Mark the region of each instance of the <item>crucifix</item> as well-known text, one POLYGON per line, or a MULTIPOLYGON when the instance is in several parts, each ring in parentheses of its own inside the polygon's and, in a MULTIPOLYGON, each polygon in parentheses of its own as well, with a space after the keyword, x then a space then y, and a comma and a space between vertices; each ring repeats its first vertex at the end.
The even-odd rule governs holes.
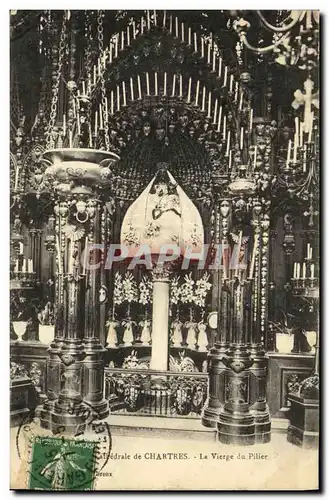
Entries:
POLYGON ((293 109, 297 109, 301 106, 304 106, 304 121, 303 128, 305 133, 308 133, 312 127, 313 116, 312 113, 312 105, 319 109, 319 103, 318 92, 312 94, 314 86, 314 82, 309 78, 304 82, 304 86, 305 94, 300 89, 296 90, 294 94, 295 99, 292 104, 293 109))

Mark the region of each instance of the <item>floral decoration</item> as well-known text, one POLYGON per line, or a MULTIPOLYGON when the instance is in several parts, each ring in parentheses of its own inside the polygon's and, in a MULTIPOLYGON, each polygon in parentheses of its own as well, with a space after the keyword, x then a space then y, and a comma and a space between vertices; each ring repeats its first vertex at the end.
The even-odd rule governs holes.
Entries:
POLYGON ((139 303, 145 305, 145 306, 152 303, 152 296, 153 286, 152 282, 149 278, 144 276, 139 284, 139 303))

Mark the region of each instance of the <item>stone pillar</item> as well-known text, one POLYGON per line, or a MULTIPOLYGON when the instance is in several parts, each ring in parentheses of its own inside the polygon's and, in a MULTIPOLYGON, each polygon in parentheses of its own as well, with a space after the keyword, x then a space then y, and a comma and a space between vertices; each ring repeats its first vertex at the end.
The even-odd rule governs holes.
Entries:
POLYGON ((169 273, 164 267, 155 267, 153 271, 153 300, 152 323, 152 345, 150 369, 160 371, 168 371, 169 337, 169 273))

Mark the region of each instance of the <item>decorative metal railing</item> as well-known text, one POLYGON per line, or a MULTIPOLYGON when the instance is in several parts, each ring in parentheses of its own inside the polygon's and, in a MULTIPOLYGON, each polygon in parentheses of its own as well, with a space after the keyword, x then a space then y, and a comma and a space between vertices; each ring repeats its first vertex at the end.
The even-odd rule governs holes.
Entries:
POLYGON ((105 395, 109 401, 111 413, 124 413, 140 415, 199 418, 207 396, 208 378, 207 373, 184 372, 159 372, 150 370, 105 368, 105 395))

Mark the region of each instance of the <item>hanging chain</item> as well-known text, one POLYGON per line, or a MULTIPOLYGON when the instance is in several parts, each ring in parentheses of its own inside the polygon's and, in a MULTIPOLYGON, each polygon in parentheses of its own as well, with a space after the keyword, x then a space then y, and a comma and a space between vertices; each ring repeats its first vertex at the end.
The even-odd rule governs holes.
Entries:
POLYGON ((103 11, 99 10, 98 13, 97 22, 98 40, 99 56, 101 64, 100 65, 100 69, 101 91, 102 109, 104 120, 103 119, 104 127, 104 132, 105 146, 106 152, 110 150, 109 130, 108 115, 108 110, 106 94, 105 81, 106 54, 104 52, 104 46, 103 39, 104 41, 103 30, 103 11))
POLYGON ((47 137, 46 142, 47 146, 49 146, 51 142, 51 138, 57 114, 57 108, 59 92, 59 89, 61 81, 61 75, 64 57, 66 49, 66 31, 67 25, 66 23, 67 19, 65 11, 64 13, 59 43, 57 71, 55 81, 52 88, 52 99, 50 116, 49 125, 46 134, 47 137))

